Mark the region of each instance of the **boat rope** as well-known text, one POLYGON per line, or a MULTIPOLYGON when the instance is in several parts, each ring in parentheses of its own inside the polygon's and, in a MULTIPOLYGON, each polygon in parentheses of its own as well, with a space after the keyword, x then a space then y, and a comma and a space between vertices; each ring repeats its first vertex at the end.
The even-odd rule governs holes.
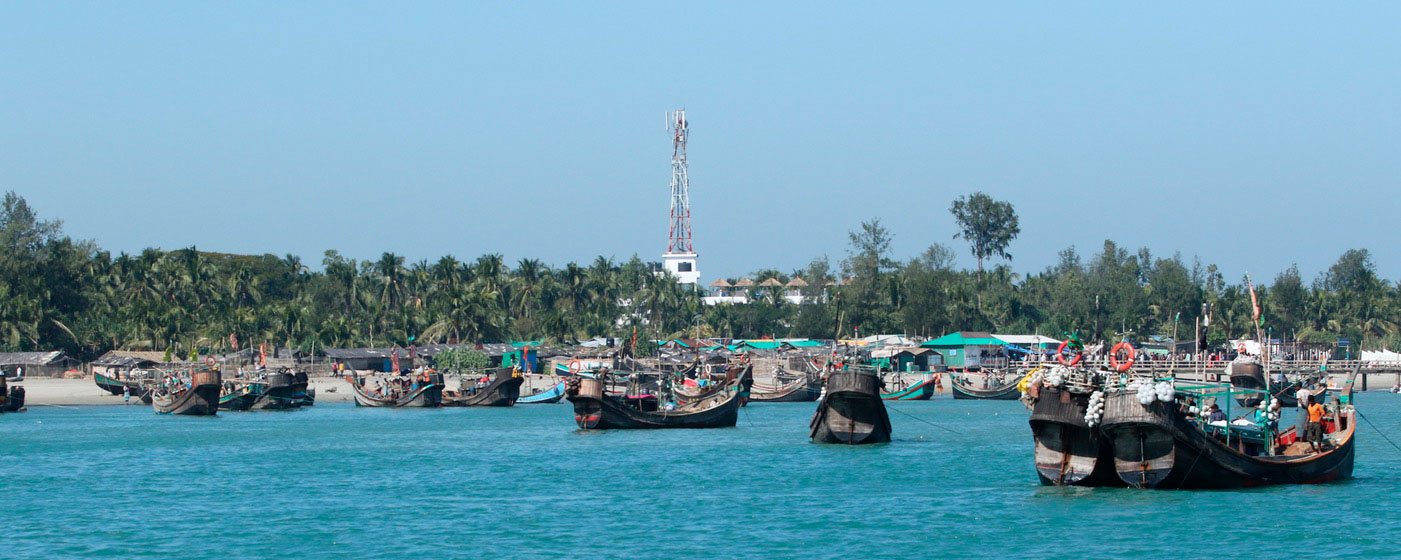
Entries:
POLYGON ((1401 451, 1401 446, 1399 446, 1394 442, 1382 431, 1378 428, 1359 410, 1354 409, 1358 415, 1360 417, 1365 421, 1375 430, 1390 444, 1399 451, 1401 451))
POLYGON ((941 429, 956 434, 960 434, 957 431, 925 419, 913 415, 903 411, 895 407, 887 407, 887 409, 892 410, 915 420, 941 429))

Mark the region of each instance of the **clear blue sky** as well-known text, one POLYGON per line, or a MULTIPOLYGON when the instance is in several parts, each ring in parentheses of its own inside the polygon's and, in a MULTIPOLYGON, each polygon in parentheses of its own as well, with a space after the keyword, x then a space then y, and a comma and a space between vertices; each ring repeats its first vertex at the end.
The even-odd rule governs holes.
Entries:
POLYGON ((1233 282, 1245 271, 1267 278, 1296 261, 1309 279, 1350 247, 1368 247, 1386 278, 1401 277, 1401 246, 1393 242, 1400 209, 1401 4, 1174 4, 1111 3, 912 4, 576 2, 572 3, 0 2, 0 190, 15 190, 73 234, 115 251, 197 246, 203 250, 300 255, 315 267, 328 247, 361 259, 392 250, 412 260, 500 252, 511 262, 532 256, 556 265, 601 254, 656 260, 665 244, 670 148, 663 112, 684 105, 690 115, 694 231, 704 280, 770 267, 791 271, 818 255, 843 256, 847 231, 875 215, 891 226, 897 258, 909 258, 934 241, 951 245, 972 266, 946 209, 953 198, 979 189, 1016 204, 1024 232, 1011 248, 1018 271, 1040 271, 1067 245, 1096 253, 1105 239, 1219 263, 1233 282))

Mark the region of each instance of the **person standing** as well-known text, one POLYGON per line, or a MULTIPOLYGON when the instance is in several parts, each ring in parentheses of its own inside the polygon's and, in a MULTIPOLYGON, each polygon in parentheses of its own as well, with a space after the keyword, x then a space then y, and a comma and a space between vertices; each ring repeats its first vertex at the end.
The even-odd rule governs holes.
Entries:
POLYGON ((1306 432, 1306 437, 1315 452, 1319 451, 1322 443, 1323 431, 1321 423, 1324 415, 1324 407, 1316 401, 1314 397, 1310 395, 1307 409, 1308 415, 1308 422, 1306 432))

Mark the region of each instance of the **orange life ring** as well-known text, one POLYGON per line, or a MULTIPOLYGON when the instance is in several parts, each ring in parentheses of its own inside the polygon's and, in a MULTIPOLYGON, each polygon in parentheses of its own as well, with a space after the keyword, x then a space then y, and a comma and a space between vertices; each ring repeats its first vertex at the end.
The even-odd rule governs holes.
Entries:
POLYGON ((1125 341, 1121 341, 1112 348, 1109 357, 1109 361, 1112 368, 1118 372, 1125 372, 1131 368, 1135 360, 1135 351, 1131 344, 1125 341), (1120 351, 1125 351, 1127 354, 1127 361, 1121 362, 1117 359, 1120 351))
POLYGON ((1074 357, 1068 361, 1065 358, 1064 352, 1068 346, 1069 340, 1066 340, 1061 342, 1057 349, 1056 353, 1057 361, 1061 364, 1070 367, 1078 365, 1083 358, 1083 353, 1076 353, 1074 357))
POLYGON ((582 364, 578 358, 572 360, 569 364, 568 370, 570 374, 578 374, 582 369, 582 364))
POLYGON ((1245 343, 1243 342, 1239 342, 1237 346, 1238 353, 1243 354, 1247 353, 1247 347, 1245 343))
POLYGON ((206 364, 212 367, 216 364, 216 359, 212 356, 207 356, 205 362, 206 360, 206 364))
POLYGON ((748 364, 750 361, 749 355, 746 353, 741 353, 740 356, 740 362, 743 364, 748 364))

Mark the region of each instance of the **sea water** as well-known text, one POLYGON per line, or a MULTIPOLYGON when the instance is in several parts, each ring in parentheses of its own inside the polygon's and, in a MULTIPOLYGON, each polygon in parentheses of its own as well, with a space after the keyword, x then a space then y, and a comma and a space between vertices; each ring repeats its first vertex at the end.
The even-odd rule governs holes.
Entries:
MULTIPOLYGON (((288 412, 222 412, 215 418, 160 416, 144 406, 34 407, 27 413, 0 416, 0 558, 664 558, 1197 557, 1394 556, 1401 552, 1401 521, 1395 496, 1401 488, 1401 453, 1364 422, 1359 428, 1355 479, 1344 483, 1231 491, 1157 491, 1042 487, 1035 477, 1026 411, 1019 402, 937 400, 890 403, 894 442, 860 447, 811 444, 806 436, 814 403, 752 404, 741 411, 738 427, 728 429, 577 432, 568 403, 497 408, 374 410, 330 403, 288 412)), ((1394 435, 1401 427, 1401 395, 1369 393, 1359 397, 1360 409, 1377 427, 1394 435)))

